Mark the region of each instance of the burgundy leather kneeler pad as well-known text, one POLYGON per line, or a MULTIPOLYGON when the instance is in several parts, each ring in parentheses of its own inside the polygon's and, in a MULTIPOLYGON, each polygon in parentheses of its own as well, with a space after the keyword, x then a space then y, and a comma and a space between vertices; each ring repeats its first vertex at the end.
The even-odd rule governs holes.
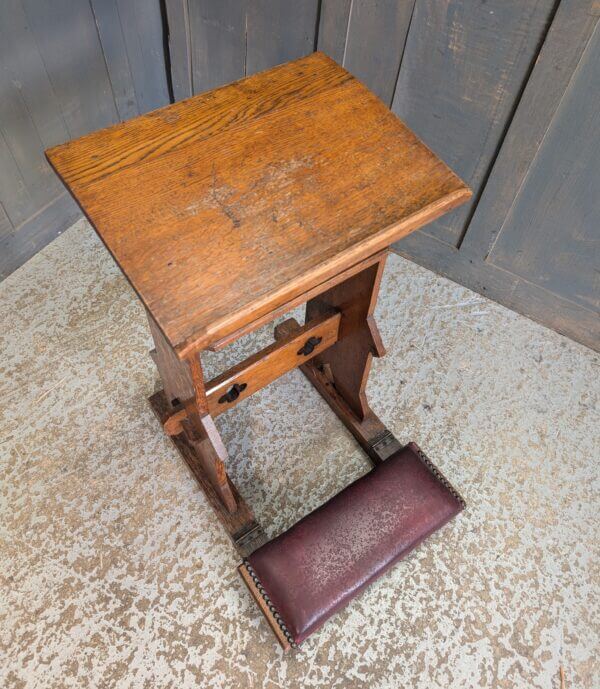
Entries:
POLYGON ((249 573, 277 618, 284 634, 292 644, 299 644, 373 581, 464 508, 464 501, 414 443, 410 443, 279 536, 259 548, 244 561, 249 573))

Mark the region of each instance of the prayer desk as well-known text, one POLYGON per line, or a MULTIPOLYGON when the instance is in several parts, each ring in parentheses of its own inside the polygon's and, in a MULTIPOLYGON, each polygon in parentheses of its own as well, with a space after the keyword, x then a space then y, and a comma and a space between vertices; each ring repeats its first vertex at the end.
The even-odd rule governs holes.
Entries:
POLYGON ((399 444, 370 408, 364 393, 372 357, 385 354, 373 315, 388 245, 468 199, 471 191, 357 79, 321 53, 315 54, 166 107, 48 150, 47 156, 143 302, 156 348, 151 353, 164 387, 150 399, 154 411, 193 472, 240 553, 246 556, 265 541, 263 532, 227 474, 227 453, 213 419, 289 370, 299 367, 376 464, 399 450, 399 444), (306 324, 289 319, 276 328, 274 343, 211 381, 204 381, 200 352, 219 349, 302 303, 306 303, 306 324))

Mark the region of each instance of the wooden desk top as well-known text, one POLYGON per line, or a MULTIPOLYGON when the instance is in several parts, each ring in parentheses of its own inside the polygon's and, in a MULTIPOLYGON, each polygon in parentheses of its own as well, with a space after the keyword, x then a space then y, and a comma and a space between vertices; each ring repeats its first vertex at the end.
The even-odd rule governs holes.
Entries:
POLYGON ((182 357, 232 333, 393 242, 466 200, 471 192, 413 133, 355 78, 323 54, 317 53, 50 149, 46 155, 177 352, 182 357))

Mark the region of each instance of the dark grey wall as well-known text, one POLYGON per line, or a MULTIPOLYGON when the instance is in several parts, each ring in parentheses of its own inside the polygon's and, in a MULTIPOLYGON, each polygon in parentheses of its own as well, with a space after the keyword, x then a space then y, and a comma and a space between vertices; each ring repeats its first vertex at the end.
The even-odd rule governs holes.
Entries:
POLYGON ((201 92, 310 53, 316 49, 320 6, 319 0, 181 0, 166 0, 170 39, 169 43, 172 67, 174 96, 176 100, 201 92))
POLYGON ((45 160, 43 151, 48 147, 165 104, 169 102, 163 45, 163 30, 159 0, 0 0, 0 279, 9 274, 53 239, 79 216, 78 210, 45 160))
MULTIPOLYGON (((478 17, 478 29, 497 36, 493 44, 501 46, 511 36, 500 28, 513 25, 513 49, 500 54, 479 70, 478 65, 487 51, 471 53, 467 78, 462 78, 460 90, 431 89, 401 75, 392 108, 472 184, 476 195, 466 214, 462 208, 400 242, 397 249, 404 255, 593 348, 600 350, 600 109, 599 4, 593 0, 563 0, 553 8, 550 3, 515 3, 514 13, 520 21, 504 18, 501 25, 486 27, 485 16, 478 17), (430 91, 429 108, 422 104, 422 114, 410 104, 423 89, 430 91), (477 86, 482 80, 489 83, 485 88, 477 86)), ((484 6, 499 15, 511 3, 489 1, 484 6)), ((472 30, 460 40, 471 41, 472 30)), ((412 46, 409 40, 405 53, 407 59, 412 46)))
MULTIPOLYGON (((471 202, 398 243, 398 252, 596 349, 600 349, 599 95, 598 0, 220 0, 164 0, 169 38, 170 74, 175 99, 185 98, 320 48, 360 78, 474 188, 471 202)), ((75 211, 42 159, 41 150, 48 145, 164 103, 168 99, 158 0, 54 0, 5 0, 0 6, 0 58, 3 68, 0 78, 0 269, 6 275, 70 222, 75 211)))
POLYGON ((592 347, 600 349, 600 284, 599 129, 600 97, 597 43, 599 6, 596 0, 343 0, 268 1, 167 0, 176 98, 187 96, 310 52, 315 47, 325 51, 363 81, 475 190, 472 201, 397 244, 398 252, 592 347))

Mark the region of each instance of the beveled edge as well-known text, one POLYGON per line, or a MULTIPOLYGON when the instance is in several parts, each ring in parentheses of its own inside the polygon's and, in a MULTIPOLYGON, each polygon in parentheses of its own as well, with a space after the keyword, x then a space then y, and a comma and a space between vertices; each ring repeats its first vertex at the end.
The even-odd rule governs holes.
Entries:
POLYGON ((163 330, 164 335, 180 358, 184 359, 203 349, 210 349, 216 342, 218 350, 223 347, 217 344, 223 340, 231 341, 228 336, 241 330, 251 333, 252 329, 245 330, 246 326, 288 303, 294 301, 301 295, 345 270, 377 253, 417 229, 441 216, 446 212, 462 204, 472 196, 471 191, 463 182, 463 186, 397 222, 378 232, 362 242, 352 246, 328 260, 316 266, 295 281, 279 287, 221 318, 214 321, 211 327, 199 329, 181 342, 173 343, 167 333, 163 330))

